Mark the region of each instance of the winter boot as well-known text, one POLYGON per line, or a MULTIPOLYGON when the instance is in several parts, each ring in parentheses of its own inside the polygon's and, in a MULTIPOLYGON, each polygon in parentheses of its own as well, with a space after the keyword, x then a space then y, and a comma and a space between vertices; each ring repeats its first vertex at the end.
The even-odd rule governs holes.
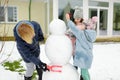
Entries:
POLYGON ((42 80, 42 76, 43 72, 41 68, 38 68, 36 65, 36 69, 39 77, 38 80, 42 80))
POLYGON ((83 78, 84 77, 80 76, 80 80, 83 80, 83 78))
POLYGON ((30 77, 25 77, 24 75, 24 80, 32 80, 32 76, 30 77))

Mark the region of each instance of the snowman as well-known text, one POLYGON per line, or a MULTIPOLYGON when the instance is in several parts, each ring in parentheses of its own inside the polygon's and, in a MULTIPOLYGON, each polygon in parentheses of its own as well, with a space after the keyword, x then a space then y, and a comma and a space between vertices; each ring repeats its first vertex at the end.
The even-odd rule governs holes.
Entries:
POLYGON ((63 21, 59 19, 56 19, 51 22, 49 27, 50 35, 46 41, 45 46, 45 53, 48 58, 50 62, 50 64, 48 64, 48 67, 50 71, 43 72, 43 76, 42 80, 79 80, 78 72, 77 71, 73 66, 73 65, 68 62, 70 61, 72 54, 72 45, 71 41, 65 34, 66 29, 66 25, 65 25, 64 21, 63 21))

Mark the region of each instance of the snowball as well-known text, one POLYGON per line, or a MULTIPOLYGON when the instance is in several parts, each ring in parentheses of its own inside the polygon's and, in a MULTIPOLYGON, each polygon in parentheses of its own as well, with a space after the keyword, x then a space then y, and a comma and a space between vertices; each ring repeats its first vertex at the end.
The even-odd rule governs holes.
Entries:
POLYGON ((68 63, 72 55, 72 44, 70 40, 67 36, 63 35, 59 36, 55 35, 50 35, 52 36, 49 36, 46 42, 45 47, 45 51, 46 55, 51 62, 55 64, 59 64, 62 65, 68 63))
POLYGON ((66 29, 66 25, 65 22, 59 19, 55 19, 50 23, 49 27, 50 33, 54 35, 61 35, 65 34, 66 29))
POLYGON ((43 79, 41 80, 79 80, 79 75, 76 69, 70 64, 65 64, 67 65, 63 65, 61 71, 63 72, 55 72, 49 71, 43 72, 43 79))

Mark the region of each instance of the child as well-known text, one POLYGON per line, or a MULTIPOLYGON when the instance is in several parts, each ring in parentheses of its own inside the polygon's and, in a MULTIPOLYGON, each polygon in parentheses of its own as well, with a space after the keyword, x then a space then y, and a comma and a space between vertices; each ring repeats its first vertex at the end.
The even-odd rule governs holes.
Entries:
MULTIPOLYGON (((96 39, 96 30, 95 32, 94 28, 87 28, 87 25, 89 24, 85 24, 83 21, 83 20, 82 16, 83 18, 82 10, 78 7, 75 8, 74 17, 74 24, 70 19, 70 18, 69 14, 66 14, 66 18, 68 23, 68 26, 71 30, 76 38, 75 47, 74 59, 73 62, 74 66, 79 66, 77 67, 81 68, 81 79, 79 80, 90 80, 90 76, 88 70, 91 66, 93 57, 92 51, 93 47, 93 43, 96 39)), ((89 26, 91 26, 90 24, 89 26)))
POLYGON ((32 80, 32 77, 34 70, 35 65, 39 76, 39 80, 42 80, 42 72, 48 70, 47 67, 46 63, 44 63, 39 59, 40 51, 39 41, 43 41, 44 39, 42 31, 39 24, 37 22, 33 21, 32 21, 22 20, 24 21, 20 21, 14 28, 14 36, 17 44, 17 48, 21 56, 26 64, 26 73, 24 78, 26 79, 24 80, 32 80))
POLYGON ((72 54, 74 57, 75 50, 75 46, 76 38, 70 29, 68 29, 65 34, 69 37, 72 43, 73 51, 72 50, 72 54))

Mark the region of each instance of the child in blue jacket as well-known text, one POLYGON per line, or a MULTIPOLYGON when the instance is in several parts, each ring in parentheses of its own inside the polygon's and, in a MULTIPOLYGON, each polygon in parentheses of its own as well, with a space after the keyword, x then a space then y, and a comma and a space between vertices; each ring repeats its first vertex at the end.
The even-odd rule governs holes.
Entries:
POLYGON ((40 59, 39 54, 40 56, 40 50, 39 41, 43 41, 44 39, 43 33, 41 29, 39 24, 37 22, 33 21, 21 20, 23 21, 18 22, 14 28, 14 36, 17 44, 17 48, 21 56, 26 64, 26 69, 25 80, 32 80, 32 76, 34 71, 34 67, 36 66, 36 70, 37 70, 39 76, 39 80, 42 80, 42 72, 47 70, 47 66, 45 62, 44 64, 40 59))
POLYGON ((88 24, 87 26, 83 21, 83 18, 81 17, 83 17, 81 13, 81 9, 77 7, 76 8, 74 14, 74 24, 70 19, 70 15, 68 14, 66 14, 66 17, 68 26, 71 30, 73 34, 76 38, 75 47, 75 51, 73 61, 74 66, 76 66, 80 68, 81 68, 81 76, 80 80, 90 80, 90 76, 88 70, 91 66, 93 58, 92 49, 93 51, 93 43, 96 39, 96 31, 90 27, 87 28, 88 24))

